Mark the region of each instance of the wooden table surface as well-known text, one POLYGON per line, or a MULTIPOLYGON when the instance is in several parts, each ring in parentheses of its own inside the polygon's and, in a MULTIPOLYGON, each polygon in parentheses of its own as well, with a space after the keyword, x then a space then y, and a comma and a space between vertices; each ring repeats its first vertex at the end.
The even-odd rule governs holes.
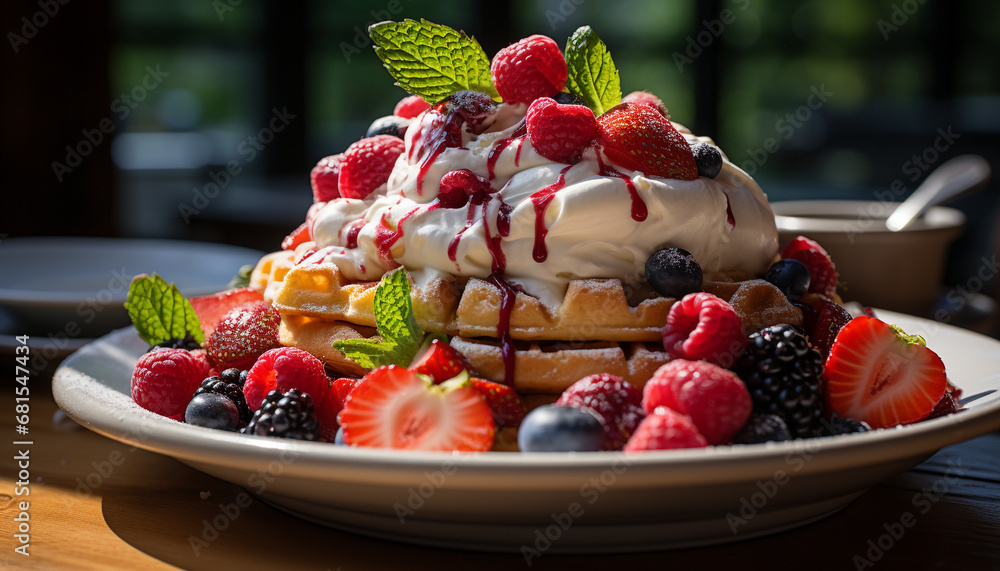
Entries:
MULTIPOLYGON (((200 535, 205 521, 219 514, 219 503, 232 503, 243 489, 197 471, 173 459, 137 449, 91 432, 58 413, 45 376, 33 379, 30 406, 30 496, 19 496, 17 447, 8 443, 0 475, 0 563, 12 569, 255 569, 259 568, 332 570, 405 569, 527 569, 522 556, 461 552, 382 541, 338 531, 298 519, 254 499, 211 544, 196 551, 187 538, 200 535), (19 501, 29 499, 30 557, 15 552, 19 501)), ((823 569, 1000 569, 1000 433, 993 433, 943 450, 923 464, 872 489, 843 510, 819 522, 768 537, 713 547, 628 555, 546 556, 532 560, 531 569, 712 569, 716 568, 823 569), (893 526, 911 513, 910 527, 893 526)), ((15 440, 14 383, 4 380, 0 406, 0 431, 10 443, 15 440)))

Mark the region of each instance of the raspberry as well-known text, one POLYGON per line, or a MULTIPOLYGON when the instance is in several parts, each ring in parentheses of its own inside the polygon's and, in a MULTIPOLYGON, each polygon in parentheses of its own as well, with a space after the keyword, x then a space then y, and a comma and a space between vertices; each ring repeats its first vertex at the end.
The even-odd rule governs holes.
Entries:
POLYGON ((692 360, 702 359, 724 367, 731 366, 741 354, 747 343, 740 317, 728 303, 714 295, 702 292, 687 294, 683 299, 673 305, 668 313, 667 322, 663 330, 663 345, 668 354, 673 358, 692 360))
POLYGON ((217 326, 205 344, 209 360, 219 370, 234 368, 244 370, 250 368, 262 353, 279 345, 278 334, 280 319, 279 313, 267 303, 260 301, 248 306, 236 308, 229 312, 217 326))
POLYGON ((499 51, 492 60, 491 73, 494 85, 505 102, 512 103, 522 103, 529 104, 539 97, 551 97, 564 88, 568 73, 565 60, 558 46, 552 39, 542 35, 534 35, 517 42, 499 51))
POLYGON ((689 418, 666 407, 659 407, 642 421, 633 435, 624 446, 623 450, 627 452, 691 448, 702 448, 707 446, 706 440, 698 431, 689 418))
POLYGON ((265 351, 250 369, 243 388, 248 406, 255 411, 259 409, 264 398, 270 392, 277 389, 281 394, 293 388, 313 397, 313 401, 318 405, 322 403, 328 390, 329 382, 323 363, 311 354, 295 347, 281 347, 265 351))
POLYGON ((634 91, 622 98, 621 102, 648 105, 659 111, 662 115, 668 119, 670 118, 669 114, 662 100, 655 95, 646 91, 634 91))
POLYGON ((416 117, 426 110, 430 108, 430 104, 420 96, 416 95, 410 95, 400 100, 396 105, 392 114, 398 117, 411 119, 416 117))
POLYGON ((345 155, 342 153, 336 155, 328 156, 320 160, 312 170, 310 174, 311 185, 315 203, 326 202, 340 197, 339 184, 338 180, 341 167, 345 155))
POLYGON ((339 194, 345 198, 364 199, 375 190, 387 182, 396 160, 404 151, 404 143, 401 139, 388 135, 379 135, 355 142, 345 151, 339 174, 339 194))
POLYGON ((489 181, 466 169, 447 172, 441 179, 437 196, 442 208, 459 208, 465 206, 471 197, 481 202, 490 194, 495 192, 489 181))
POLYGON ((597 136, 597 123, 593 113, 588 107, 577 105, 565 105, 556 103, 552 98, 542 97, 531 103, 527 113, 527 134, 535 150, 544 157, 557 162, 570 163, 578 162, 584 147, 597 136))
POLYGON ((157 349, 141 356, 132 372, 131 381, 131 395, 136 404, 152 412, 177 419, 182 416, 195 391, 208 373, 204 363, 189 351, 182 349, 157 349))
POLYGON ((618 376, 604 373, 588 376, 576 382, 564 391, 554 405, 581 408, 587 408, 596 413, 604 422, 605 450, 619 450, 634 432, 645 414, 642 407, 642 392, 618 376))
POLYGON ((687 415, 709 444, 715 445, 728 443, 745 424, 752 411, 753 403, 745 384, 732 372, 705 361, 690 361, 679 359, 669 362, 658 369, 643 388, 643 406, 647 413, 653 412, 657 407, 665 406, 679 413, 687 415))

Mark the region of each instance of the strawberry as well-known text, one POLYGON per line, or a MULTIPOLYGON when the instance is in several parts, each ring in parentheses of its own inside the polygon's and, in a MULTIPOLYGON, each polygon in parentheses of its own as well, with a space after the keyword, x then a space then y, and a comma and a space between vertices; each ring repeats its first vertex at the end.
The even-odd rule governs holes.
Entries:
POLYGON ((627 452, 691 448, 703 448, 707 446, 706 440, 698 431, 689 417, 674 411, 666 407, 658 407, 640 423, 635 432, 622 449, 627 452))
POLYGON ((669 120, 647 104, 620 103, 597 118, 601 141, 604 146, 604 153, 610 160, 627 169, 641 171, 645 174, 682 180, 694 180, 698 178, 698 169, 691 148, 683 136, 674 128, 669 120))
POLYGON ((832 411, 844 417, 866 422, 873 428, 884 428, 916 422, 928 416, 945 393, 947 386, 944 364, 936 354, 925 346, 922 337, 907 335, 898 328, 875 318, 861 316, 854 319, 841 329, 834 342, 824 369, 826 402, 832 411))
POLYGON ((621 101, 625 103, 643 104, 648 105, 654 108, 665 117, 669 120, 669 114, 662 100, 653 94, 646 91, 634 91, 623 97, 621 101))
POLYGON ((535 150, 545 158, 562 163, 575 163, 579 161, 583 150, 597 135, 597 123, 591 109, 582 105, 559 104, 551 98, 541 97, 532 102, 526 115, 527 135, 535 150))
POLYGON ((853 319, 850 313, 840 305, 825 297, 817 296, 810 296, 808 303, 815 311, 814 323, 810 324, 811 318, 805 324, 813 347, 820 351, 822 358, 826 359, 837 335, 842 328, 853 319))
POLYGON ((365 199, 375 190, 386 183, 397 159, 404 151, 404 143, 401 139, 388 135, 376 135, 378 136, 362 139, 354 143, 345 151, 343 160, 340 166, 338 186, 340 195, 345 198, 365 199))
POLYGON ((687 295, 672 305, 668 313, 667 322, 663 329, 663 345, 670 357, 691 360, 706 360, 723 367, 729 367, 742 353, 747 343, 740 317, 730 304, 715 295, 703 292, 695 292, 687 295))
POLYGON ((787 244, 782 253, 782 259, 794 259, 803 263, 810 272, 810 283, 808 291, 812 293, 817 293, 830 297, 835 296, 837 284, 837 274, 832 260, 827 252, 816 242, 803 236, 798 236, 787 244))
POLYGON ((459 379, 438 385, 412 371, 392 365, 376 368, 367 374, 348 397, 340 417, 344 441, 350 445, 388 448, 453 452, 487 451, 493 446, 495 426, 490 408, 477 390, 470 385, 467 380, 459 379))
POLYGON ((491 409, 497 427, 518 427, 527 413, 526 405, 521 397, 516 393, 512 387, 474 377, 470 379, 472 384, 482 395, 491 409))
POLYGON ((281 244, 281 249, 286 250, 293 251, 302 244, 311 240, 312 239, 309 226, 310 226, 309 222, 304 222, 298 227, 283 240, 281 244))
POLYGON ((259 356, 270 349, 278 347, 278 331, 280 320, 278 312, 267 303, 260 301, 247 306, 233 309, 218 324, 213 332, 207 339, 204 346, 210 361, 218 371, 231 368, 245 370, 251 368, 259 356))
POLYGON ((323 203, 340 197, 339 184, 339 172, 345 155, 342 153, 336 155, 328 156, 320 160, 312 170, 310 174, 311 185, 314 198, 314 203, 323 203))
POLYGON ((410 370, 431 377, 435 383, 440 383, 452 378, 464 371, 469 369, 469 365, 463 355, 445 342, 438 339, 432 339, 429 344, 425 344, 417 353, 409 367, 410 370))
POLYGON ((553 97, 564 88, 568 75, 568 70, 564 57, 555 41, 545 35, 533 35, 500 50, 493 59, 491 65, 491 76, 497 91, 505 102, 529 104, 539 97, 553 97))
POLYGON ((396 105, 392 114, 398 117, 411 119, 416 117, 426 110, 430 108, 430 104, 420 96, 416 95, 410 95, 400 100, 396 105))
POLYGON ((343 408, 347 397, 360 381, 360 379, 343 377, 333 381, 322 400, 316 407, 316 415, 319 426, 319 438, 327 442, 333 443, 340 425, 339 420, 339 415, 343 408))
POLYGON ((229 290, 208 296, 193 298, 189 300, 197 316, 206 339, 210 337, 219 322, 233 309, 248 306, 263 301, 263 294, 251 288, 229 290))

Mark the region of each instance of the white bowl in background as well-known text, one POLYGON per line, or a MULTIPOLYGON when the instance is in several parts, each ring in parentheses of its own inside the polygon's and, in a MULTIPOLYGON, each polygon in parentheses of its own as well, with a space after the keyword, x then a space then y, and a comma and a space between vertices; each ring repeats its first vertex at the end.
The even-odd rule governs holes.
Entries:
POLYGON ((795 236, 803 235, 819 242, 831 256, 839 275, 839 293, 847 301, 918 315, 926 315, 939 293, 949 245, 960 234, 966 218, 958 209, 936 206, 901 232, 892 232, 886 228, 885 221, 899 203, 874 201, 804 200, 771 203, 782 247, 795 236))

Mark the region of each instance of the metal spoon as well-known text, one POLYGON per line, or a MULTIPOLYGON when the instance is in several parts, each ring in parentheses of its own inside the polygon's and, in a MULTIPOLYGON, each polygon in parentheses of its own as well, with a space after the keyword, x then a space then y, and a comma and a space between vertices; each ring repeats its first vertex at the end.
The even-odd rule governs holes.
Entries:
POLYGON ((886 221, 887 228, 893 232, 901 231, 931 207, 963 196, 979 188, 990 179, 991 169, 989 163, 979 155, 961 155, 946 162, 933 171, 906 200, 899 205, 886 221))

